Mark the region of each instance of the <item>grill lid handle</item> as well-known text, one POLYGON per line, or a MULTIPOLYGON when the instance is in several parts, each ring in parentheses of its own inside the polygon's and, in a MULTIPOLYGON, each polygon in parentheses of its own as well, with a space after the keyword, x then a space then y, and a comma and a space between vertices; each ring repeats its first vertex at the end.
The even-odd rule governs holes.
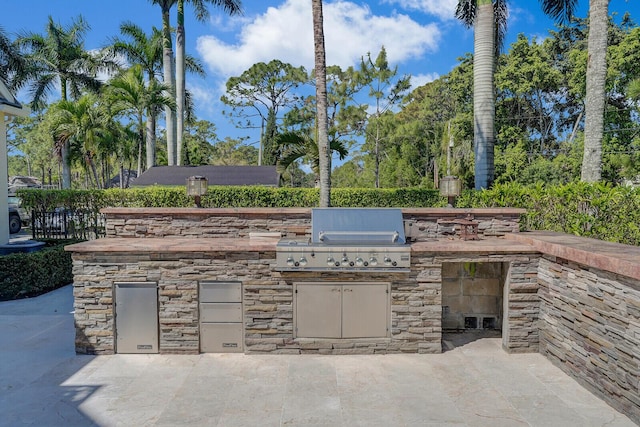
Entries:
POLYGON ((318 237, 319 241, 324 242, 328 240, 330 235, 339 236, 356 236, 360 237, 371 236, 390 236, 391 243, 397 243, 401 234, 397 231, 332 231, 318 231, 318 237))

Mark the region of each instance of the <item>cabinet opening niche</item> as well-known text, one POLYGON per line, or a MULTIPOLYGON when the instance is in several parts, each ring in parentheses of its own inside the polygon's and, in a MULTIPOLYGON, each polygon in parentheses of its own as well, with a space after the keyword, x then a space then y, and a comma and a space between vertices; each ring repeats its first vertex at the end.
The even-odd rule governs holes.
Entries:
POLYGON ((303 283, 294 283, 294 338, 385 338, 390 336, 390 283, 370 282, 307 282, 303 283))
POLYGON ((443 332, 450 333, 490 331, 500 331, 503 319, 503 293, 509 264, 502 262, 451 262, 442 264, 442 324, 443 332))

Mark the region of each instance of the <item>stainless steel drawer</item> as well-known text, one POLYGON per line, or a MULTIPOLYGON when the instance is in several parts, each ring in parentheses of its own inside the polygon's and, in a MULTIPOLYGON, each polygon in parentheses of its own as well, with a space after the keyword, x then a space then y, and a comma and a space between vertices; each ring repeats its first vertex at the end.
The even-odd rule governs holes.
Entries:
POLYGON ((242 300, 241 282, 211 282, 201 281, 200 286, 199 303, 212 302, 235 302, 240 303, 242 300))
POLYGON ((242 322, 242 307, 241 303, 200 303, 200 322, 242 322))
POLYGON ((243 330, 242 323, 201 323, 200 328, 200 350, 205 353, 210 352, 216 353, 233 352, 243 352, 243 330))

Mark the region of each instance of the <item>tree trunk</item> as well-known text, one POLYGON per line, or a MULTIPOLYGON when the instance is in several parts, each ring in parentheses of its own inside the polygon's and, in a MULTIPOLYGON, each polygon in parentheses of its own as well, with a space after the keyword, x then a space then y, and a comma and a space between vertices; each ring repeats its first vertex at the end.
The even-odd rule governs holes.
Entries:
POLYGON ((376 126, 375 147, 375 171, 374 169, 375 177, 375 188, 380 188, 380 154, 379 131, 379 125, 378 121, 379 117, 378 115, 376 122, 376 126))
MULTIPOLYGON (((101 188, 100 181, 95 163, 92 158, 90 153, 86 153, 85 156, 86 161, 89 167, 89 170, 94 180, 94 181, 96 188, 100 189, 101 188)), ((90 180, 91 176, 89 179, 90 184, 90 180)))
POLYGON ((316 109, 317 142, 319 153, 320 199, 320 207, 329 207, 330 203, 331 181, 330 182, 331 164, 331 156, 329 148, 328 135, 327 98, 326 73, 326 59, 323 26, 323 21, 322 0, 312 0, 313 27, 314 37, 315 66, 316 88, 316 109))
POLYGON ((607 66, 606 61, 608 29, 608 8, 609 0, 590 0, 589 16, 588 53, 586 77, 585 125, 583 162, 581 172, 581 181, 588 182, 596 182, 601 179, 602 161, 602 143, 604 127, 605 90, 607 66))
POLYGON ((146 124, 143 120, 143 116, 139 113, 138 120, 138 145, 137 168, 137 176, 140 176, 142 172, 142 165, 143 147, 145 143, 145 129, 143 129, 143 125, 146 126, 146 124))
MULTIPOLYGON (((61 153, 62 172, 61 181, 62 185, 62 189, 71 189, 71 168, 69 163, 70 145, 70 141, 66 140, 63 144, 61 148, 60 155, 61 153)), ((61 92, 62 100, 67 100, 67 87, 66 80, 61 78, 61 92)))
MULTIPOLYGON (((163 26, 163 73, 164 83, 168 88, 167 95, 175 100, 175 80, 174 63, 171 34, 170 29, 169 8, 162 10, 163 26)), ((176 143, 175 112, 169 107, 165 107, 166 132, 167 150, 168 165, 172 166, 176 164, 176 143)))
POLYGON ((491 0, 479 0, 474 30, 474 139, 475 161, 475 189, 478 190, 491 187, 494 179, 494 149, 495 133, 494 129, 495 107, 494 75, 495 53, 495 33, 493 4, 491 0))
POLYGON ((62 189, 71 189, 71 171, 69 161, 70 141, 65 141, 62 146, 61 149, 62 176, 61 177, 62 189))
POLYGON ((146 126, 146 169, 150 169, 151 167, 155 166, 156 162, 156 135, 155 131, 156 125, 156 113, 155 108, 150 108, 150 111, 148 112, 146 126))
POLYGON ((185 38, 184 15, 184 0, 178 0, 177 13, 176 48, 176 145, 177 149, 176 154, 176 165, 183 165, 183 150, 184 116, 185 94, 185 38))

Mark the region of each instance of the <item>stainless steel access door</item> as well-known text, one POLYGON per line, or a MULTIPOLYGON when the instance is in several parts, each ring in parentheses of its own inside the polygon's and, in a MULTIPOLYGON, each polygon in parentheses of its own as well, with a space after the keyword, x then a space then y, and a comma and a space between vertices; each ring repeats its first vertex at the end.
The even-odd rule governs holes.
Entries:
POLYGON ((363 283, 359 282, 345 283, 327 283, 300 283, 294 284, 295 293, 294 304, 294 316, 295 338, 382 338, 389 337, 390 283, 363 283))
POLYGON ((324 338, 341 338, 341 298, 342 288, 341 284, 322 283, 316 284, 308 284, 307 283, 296 286, 295 297, 296 337, 324 338))
POLYGON ((389 285, 385 283, 370 283, 366 284, 358 283, 343 285, 342 314, 342 338, 358 338, 387 337, 390 320, 388 312, 390 302, 389 293, 389 285))
POLYGON ((158 353, 159 334, 158 305, 158 293, 157 284, 153 282, 132 282, 128 283, 115 283, 115 311, 116 353, 158 353))

